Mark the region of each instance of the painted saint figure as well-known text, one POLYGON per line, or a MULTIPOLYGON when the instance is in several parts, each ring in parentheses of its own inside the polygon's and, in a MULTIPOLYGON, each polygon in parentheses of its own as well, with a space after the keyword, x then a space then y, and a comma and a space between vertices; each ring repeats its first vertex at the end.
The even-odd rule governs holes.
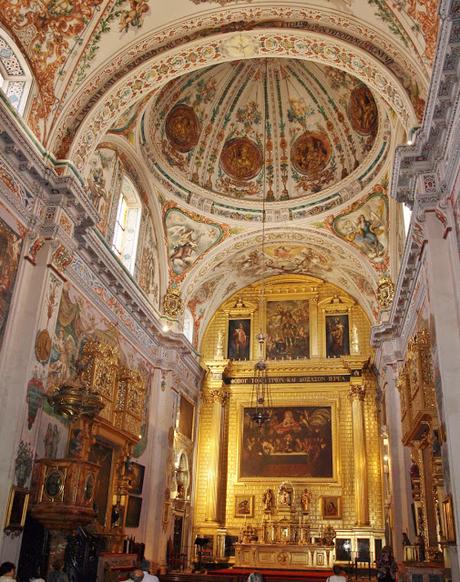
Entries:
POLYGON ((228 339, 229 343, 228 358, 236 360, 245 360, 249 359, 249 351, 250 329, 248 320, 231 320, 229 323, 229 337, 228 339))

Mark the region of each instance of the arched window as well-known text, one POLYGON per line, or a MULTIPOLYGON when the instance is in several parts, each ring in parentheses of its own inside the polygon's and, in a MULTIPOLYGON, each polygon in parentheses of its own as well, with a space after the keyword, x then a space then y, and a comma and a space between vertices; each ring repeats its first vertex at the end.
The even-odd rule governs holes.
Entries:
POLYGON ((191 311, 187 308, 185 311, 184 316, 183 329, 183 333, 188 340, 192 343, 193 343, 193 339, 194 325, 193 317, 191 311))
POLYGON ((139 196, 132 182, 128 177, 124 176, 123 178, 118 205, 112 244, 112 249, 129 272, 133 274, 135 265, 137 246, 140 226, 141 212, 141 204, 139 196))
POLYGON ((32 76, 25 60, 11 37, 2 29, 0 29, 0 87, 8 99, 15 110, 21 115, 23 114, 32 83, 32 76))
POLYGON ((406 237, 408 233, 411 220, 412 211, 411 210, 406 204, 403 204, 403 217, 406 237))

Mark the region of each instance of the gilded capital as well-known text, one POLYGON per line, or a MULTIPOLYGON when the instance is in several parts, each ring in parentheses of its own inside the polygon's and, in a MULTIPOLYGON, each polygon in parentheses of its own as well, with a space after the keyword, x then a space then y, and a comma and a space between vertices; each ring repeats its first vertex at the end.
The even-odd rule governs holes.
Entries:
POLYGON ((352 384, 350 387, 350 391, 349 393, 352 399, 356 399, 362 401, 364 400, 366 391, 364 385, 362 384, 352 384))
POLYGON ((224 389, 210 389, 203 392, 203 398, 205 402, 211 404, 216 403, 220 403, 224 407, 230 396, 228 392, 224 389))

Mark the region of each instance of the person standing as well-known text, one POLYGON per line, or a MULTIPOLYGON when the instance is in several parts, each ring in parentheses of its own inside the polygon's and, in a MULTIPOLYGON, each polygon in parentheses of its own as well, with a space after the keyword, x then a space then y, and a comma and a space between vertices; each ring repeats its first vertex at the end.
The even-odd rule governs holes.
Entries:
POLYGON ((142 582, 159 582, 159 578, 157 576, 150 574, 150 562, 147 560, 142 560, 140 564, 140 568, 143 572, 144 576, 142 580, 142 582))
POLYGON ((15 582, 16 569, 15 565, 11 562, 5 562, 0 565, 0 582, 15 582))
POLYGON ((333 575, 329 576, 326 581, 327 582, 347 582, 347 578, 345 572, 342 567, 338 565, 334 565, 333 568, 333 575))
POLYGON ((63 568, 64 564, 61 560, 55 560, 52 564, 53 570, 49 573, 47 578, 47 582, 69 582, 69 578, 65 572, 63 572, 63 568))
POLYGON ((396 578, 398 567, 393 555, 391 546, 385 546, 382 550, 380 555, 376 562, 377 568, 377 580, 380 582, 393 582, 396 578))

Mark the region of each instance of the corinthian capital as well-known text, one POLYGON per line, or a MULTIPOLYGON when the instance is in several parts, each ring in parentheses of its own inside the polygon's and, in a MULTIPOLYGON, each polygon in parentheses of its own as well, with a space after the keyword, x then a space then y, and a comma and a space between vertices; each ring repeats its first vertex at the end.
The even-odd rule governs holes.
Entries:
POLYGON ((220 402, 224 406, 227 402, 229 398, 229 394, 226 390, 222 389, 211 389, 203 392, 203 398, 206 403, 213 403, 220 402))
POLYGON ((350 389, 349 394, 352 399, 355 399, 363 401, 365 397, 366 390, 364 385, 362 384, 355 384, 350 386, 350 389))

